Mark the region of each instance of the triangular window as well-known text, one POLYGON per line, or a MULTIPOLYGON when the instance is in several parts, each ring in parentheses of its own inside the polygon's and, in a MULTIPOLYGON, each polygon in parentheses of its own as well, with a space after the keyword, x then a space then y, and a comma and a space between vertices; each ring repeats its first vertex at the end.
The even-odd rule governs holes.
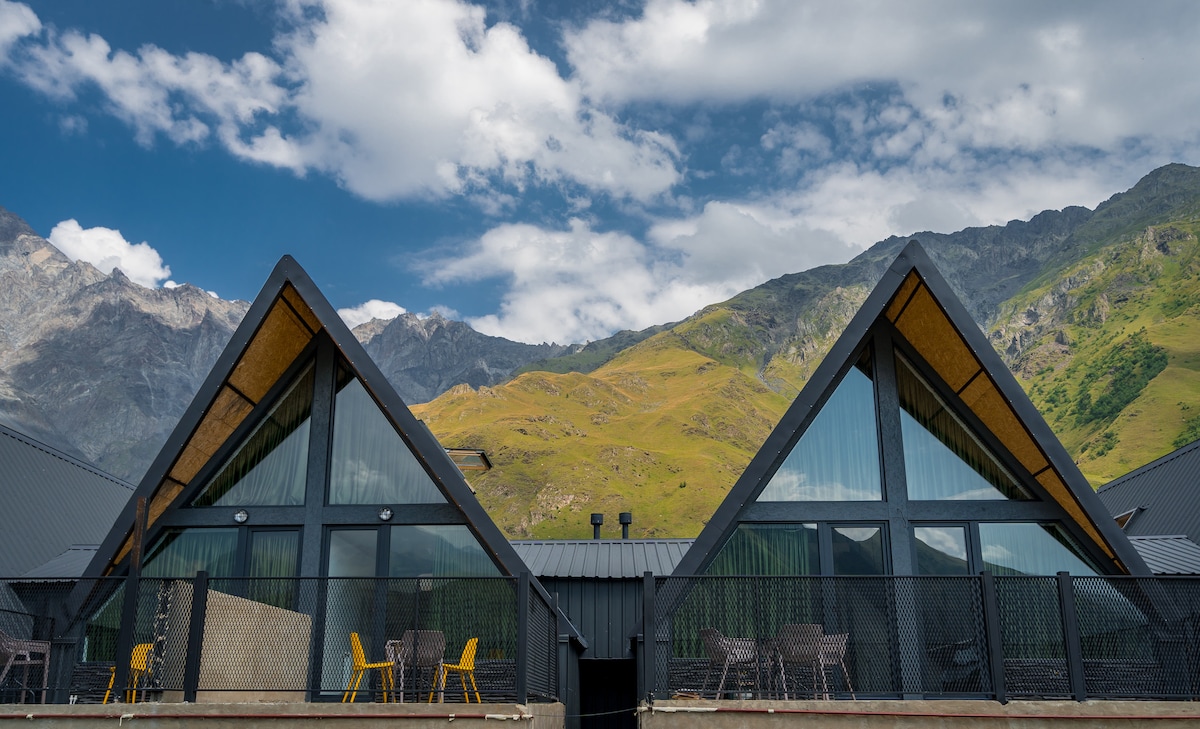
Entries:
POLYGON ((193 501, 191 506, 214 506, 303 505, 304 499, 309 441, 309 427, 314 379, 313 368, 309 366, 247 438, 236 452, 193 501))
POLYGON ((344 368, 339 368, 338 389, 335 402, 329 504, 404 504, 445 503, 446 499, 415 456, 359 380, 344 368))
POLYGON ((882 498, 875 402, 869 352, 864 352, 855 366, 851 367, 759 496, 759 502, 802 501, 878 501, 882 498))
POLYGON ((1029 500, 1033 498, 959 420, 923 380, 903 357, 896 355, 897 386, 901 410, 901 424, 908 496, 912 500, 1029 500))

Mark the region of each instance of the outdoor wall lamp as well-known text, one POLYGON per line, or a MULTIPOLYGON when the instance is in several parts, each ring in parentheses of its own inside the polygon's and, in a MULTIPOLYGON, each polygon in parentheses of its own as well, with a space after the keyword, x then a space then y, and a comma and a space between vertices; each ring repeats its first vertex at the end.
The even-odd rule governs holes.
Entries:
POLYGON ((244 523, 248 520, 249 516, 248 512, 244 509, 240 509, 233 514, 233 519, 236 523, 240 524, 244 523))
POLYGON ((387 521, 391 520, 394 514, 393 510, 391 508, 384 506, 379 509, 378 514, 378 518, 382 521, 387 521))

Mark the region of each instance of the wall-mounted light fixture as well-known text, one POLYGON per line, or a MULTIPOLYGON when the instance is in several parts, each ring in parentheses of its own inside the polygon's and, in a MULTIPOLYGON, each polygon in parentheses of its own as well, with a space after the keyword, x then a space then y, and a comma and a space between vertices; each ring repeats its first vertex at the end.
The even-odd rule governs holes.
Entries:
POLYGON ((378 514, 378 518, 382 521, 387 521, 391 520, 394 514, 393 510, 389 507, 385 506, 379 509, 378 514))
POLYGON ((247 522, 249 516, 248 512, 244 509, 240 509, 233 514, 233 519, 236 523, 241 524, 247 522))

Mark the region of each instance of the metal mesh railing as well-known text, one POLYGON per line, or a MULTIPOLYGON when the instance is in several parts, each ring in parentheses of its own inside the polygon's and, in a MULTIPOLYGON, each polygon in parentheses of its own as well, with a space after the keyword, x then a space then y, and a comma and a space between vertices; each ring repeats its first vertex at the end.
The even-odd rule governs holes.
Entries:
POLYGON ((768 698, 798 698, 819 696, 885 695, 906 693, 904 686, 917 687, 924 693, 978 693, 989 684, 980 669, 986 658, 978 583, 944 578, 787 577, 664 578, 656 582, 655 679, 658 694, 768 698))
POLYGON ((1195 699, 1200 696, 1200 579, 1186 578, 1062 577, 719 577, 657 578, 653 594, 654 624, 646 628, 647 691, 661 698, 690 696, 736 698, 964 697, 1011 698, 1152 698, 1195 699))
POLYGON ((536 589, 530 589, 529 593, 528 616, 528 656, 526 668, 528 678, 526 699, 533 701, 555 700, 558 693, 558 623, 555 611, 544 595, 536 589))
MULTIPOLYGON (((207 700, 339 701, 360 671, 356 701, 383 700, 401 701, 462 701, 464 694, 472 701, 511 702, 518 699, 519 581, 515 578, 421 578, 227 579, 111 579, 82 582, 31 583, 0 579, 0 670, 13 654, 14 662, 0 679, 0 703, 44 701, 86 703, 104 701, 111 681, 123 689, 107 696, 112 701, 196 700, 197 693, 209 693, 207 700), (389 667, 361 670, 361 663, 391 663, 389 667), (350 635, 356 634, 363 651, 357 659, 350 635), (473 657, 464 652, 470 641, 476 646, 473 657), (131 584, 138 586, 136 596, 126 599, 131 584)), ((557 693, 557 621, 543 595, 532 590, 527 610, 526 683, 533 698, 552 699, 557 693)))

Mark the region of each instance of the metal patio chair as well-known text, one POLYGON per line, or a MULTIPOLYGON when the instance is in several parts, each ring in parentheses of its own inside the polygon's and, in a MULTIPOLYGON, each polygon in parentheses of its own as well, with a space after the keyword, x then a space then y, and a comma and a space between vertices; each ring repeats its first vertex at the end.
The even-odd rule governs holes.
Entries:
POLYGON ((29 669, 33 666, 42 666, 41 703, 45 703, 48 684, 50 654, 50 641, 45 641, 13 638, 0 630, 0 661, 3 661, 3 667, 0 671, 0 685, 7 681, 14 667, 22 667, 23 673, 20 694, 20 703, 24 703, 25 691, 33 691, 29 686, 29 669))

